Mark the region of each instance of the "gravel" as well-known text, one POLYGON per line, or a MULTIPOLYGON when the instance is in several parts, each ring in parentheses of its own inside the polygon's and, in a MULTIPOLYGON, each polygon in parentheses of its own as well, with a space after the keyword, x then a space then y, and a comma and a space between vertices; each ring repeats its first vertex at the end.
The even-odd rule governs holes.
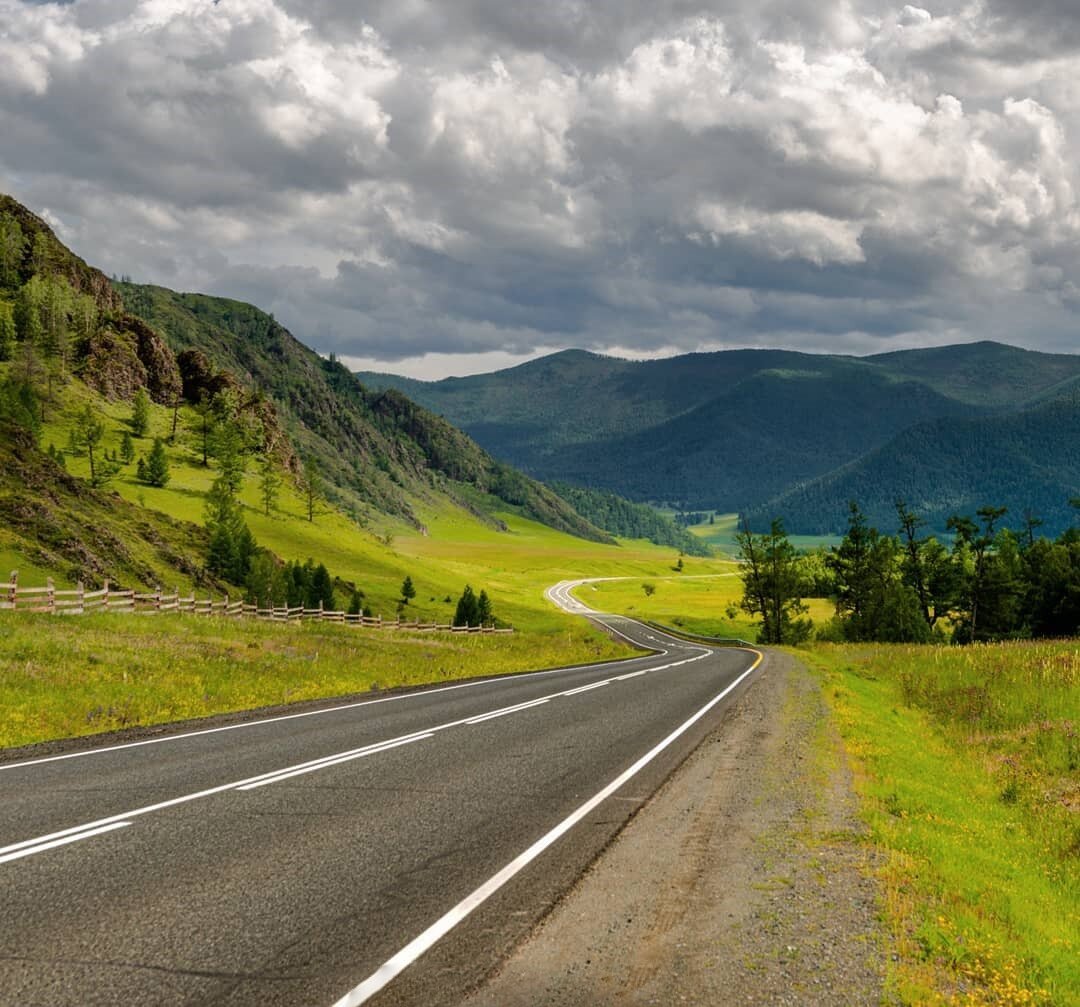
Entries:
POLYGON ((872 854, 857 816, 850 772, 816 679, 795 659, 774 651, 710 737, 687 759, 548 917, 467 1003, 468 1007, 531 1007, 535 1005, 574 1005, 769 1004, 877 1004, 883 1002, 884 938, 878 918, 872 854))

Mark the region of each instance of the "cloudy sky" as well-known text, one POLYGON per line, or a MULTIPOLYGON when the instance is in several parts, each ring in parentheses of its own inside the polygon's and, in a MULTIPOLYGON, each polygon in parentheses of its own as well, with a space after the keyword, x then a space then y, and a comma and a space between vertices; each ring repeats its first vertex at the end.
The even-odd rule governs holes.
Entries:
POLYGON ((940 0, 920 6, 877 0, 83 0, 64 4, 0 0, 0 186, 46 216, 76 251, 111 274, 249 300, 274 313, 305 342, 355 364, 429 377, 487 369, 568 346, 644 356, 709 348, 763 346, 859 353, 988 338, 1041 349, 1080 351, 1080 6, 1073 0, 940 0))

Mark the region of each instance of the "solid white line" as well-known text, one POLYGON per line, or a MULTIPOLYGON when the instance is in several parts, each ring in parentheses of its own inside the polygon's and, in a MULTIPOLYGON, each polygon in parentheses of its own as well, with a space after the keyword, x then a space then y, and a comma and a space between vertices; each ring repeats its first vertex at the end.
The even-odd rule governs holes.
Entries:
POLYGON ((681 725, 602 789, 454 907, 383 964, 377 971, 334 1003, 333 1007, 358 1007, 382 989, 406 968, 420 957, 475 909, 639 772, 720 702, 758 667, 764 656, 758 652, 758 656, 751 666, 681 725))
POLYGON ((34 844, 15 844, 22 847, 16 851, 0 855, 0 864, 36 854, 51 849, 116 830, 132 824, 126 821, 120 821, 64 837, 34 844))
MULTIPOLYGON (((397 743, 472 723, 546 702, 563 695, 561 691, 511 708, 504 708, 474 717, 455 720, 352 750, 337 753, 260 774, 124 812, 1 848, 0 855, 12 850, 72 835, 90 829, 112 824, 123 819, 133 818, 228 791, 243 789, 262 780, 284 778, 286 774, 332 764, 334 760, 346 761, 350 757, 374 748, 392 747, 397 743)), ((662 670, 701 659, 711 652, 704 650, 693 658, 649 670, 662 670)))
POLYGON ((372 746, 367 749, 344 755, 327 759, 319 763, 290 771, 276 774, 254 782, 239 786, 235 789, 242 791, 247 791, 340 764, 433 737, 432 733, 426 733, 372 746))
POLYGON ((551 698, 556 698, 565 694, 560 693, 556 697, 551 697, 541 698, 528 702, 494 711, 468 719, 465 723, 471 726, 477 724, 525 710, 548 703, 551 698))

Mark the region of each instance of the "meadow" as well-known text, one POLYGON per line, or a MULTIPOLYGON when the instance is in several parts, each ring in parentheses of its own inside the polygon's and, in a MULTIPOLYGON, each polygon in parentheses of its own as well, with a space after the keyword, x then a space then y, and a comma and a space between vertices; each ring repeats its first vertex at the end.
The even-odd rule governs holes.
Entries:
POLYGON ((2 612, 0 630, 0 748, 321 698, 344 696, 538 668, 625 657, 632 653, 625 645, 593 631, 580 619, 564 633, 489 636, 364 629, 318 622, 284 624, 182 615, 97 614, 71 618, 2 612))
POLYGON ((890 974, 891 993, 902 1003, 943 1003, 972 1007, 984 1005, 1080 1004, 1080 643, 1004 642, 963 648, 886 645, 818 645, 797 655, 820 671, 826 697, 834 710, 853 766, 870 839, 882 853, 883 910, 895 951, 890 974))

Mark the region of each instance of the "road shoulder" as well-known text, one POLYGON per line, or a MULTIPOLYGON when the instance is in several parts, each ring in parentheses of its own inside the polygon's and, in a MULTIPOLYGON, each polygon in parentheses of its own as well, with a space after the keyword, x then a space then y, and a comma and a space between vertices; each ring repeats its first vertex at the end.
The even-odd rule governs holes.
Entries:
POLYGON ((569 894, 480 991, 467 1000, 468 1007, 524 1007, 537 1004, 570 1005, 881 1003, 883 980, 883 940, 877 914, 870 850, 857 818, 850 774, 816 679, 796 659, 772 651, 754 681, 728 709, 723 721, 630 823, 569 894))

